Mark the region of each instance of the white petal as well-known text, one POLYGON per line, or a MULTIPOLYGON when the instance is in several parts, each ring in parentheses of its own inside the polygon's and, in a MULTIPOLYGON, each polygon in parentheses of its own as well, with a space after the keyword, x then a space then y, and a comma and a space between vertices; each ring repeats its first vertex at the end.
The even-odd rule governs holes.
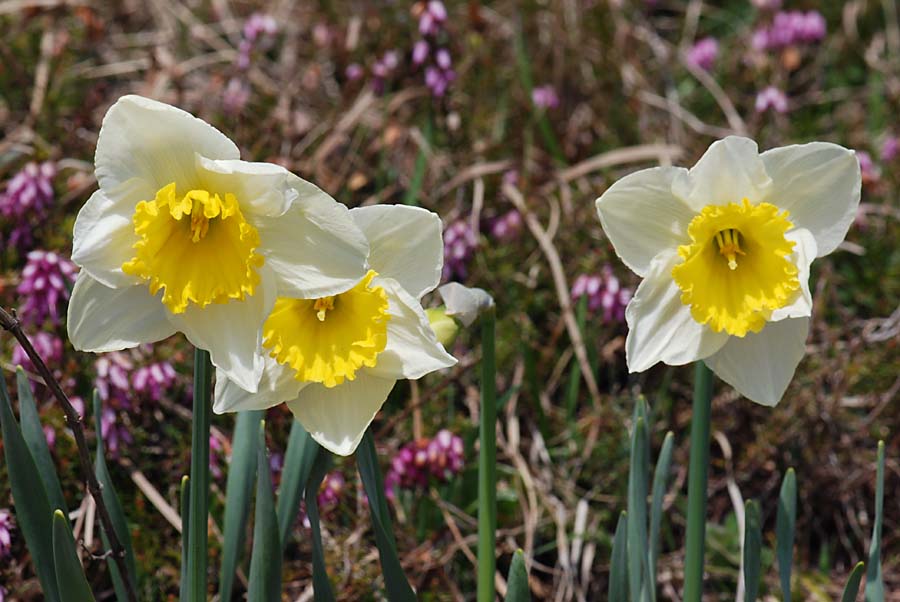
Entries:
POLYGON ((457 318, 464 326, 468 327, 485 311, 494 306, 494 301, 490 294, 479 288, 470 288, 456 282, 450 282, 437 289, 446 306, 446 314, 457 318))
POLYGON ((313 298, 336 294, 352 288, 367 272, 366 258, 369 247, 362 232, 354 224, 348 209, 314 186, 292 175, 289 180, 299 196, 286 213, 278 217, 261 217, 254 220, 254 225, 258 228, 262 243, 260 250, 266 257, 266 263, 276 274, 279 295, 301 298, 313 298))
POLYGON ((730 203, 741 203, 745 197, 754 204, 765 200, 772 181, 758 152, 757 144, 751 139, 734 136, 729 136, 712 144, 694 167, 675 182, 673 186, 673 192, 688 203, 696 212, 708 205, 720 205, 730 203))
POLYGON ((763 153, 762 159, 773 182, 767 201, 788 210, 790 220, 798 227, 808 229, 816 239, 818 257, 824 256, 832 252, 843 240, 856 214, 860 198, 861 184, 860 166, 854 152, 837 145, 822 141, 773 149, 763 153))
POLYGON ((373 285, 384 287, 389 299, 389 316, 386 348, 377 358, 376 367, 366 369, 373 375, 390 379, 417 379, 431 372, 455 365, 458 361, 446 352, 437 339, 419 302, 410 295, 401 285, 394 280, 379 277, 373 280, 373 285))
POLYGON ((107 196, 103 190, 98 190, 88 200, 79 212, 75 221, 72 260, 106 286, 117 287, 136 285, 140 280, 122 272, 121 265, 133 257, 133 245, 138 239, 134 232, 132 218, 134 211, 134 203, 128 200, 128 195, 119 195, 107 196))
POLYGON ((440 281, 443 262, 442 224, 438 215, 423 208, 399 205, 374 205, 352 209, 350 213, 356 224, 364 233, 370 245, 369 265, 382 276, 395 279, 414 297, 418 299, 436 287, 440 281))
POLYGON ((770 317, 769 321, 778 321, 783 319, 810 316, 812 309, 812 300, 809 283, 810 266, 816 256, 816 242, 813 236, 807 229, 796 229, 786 233, 786 238, 796 243, 791 260, 798 269, 798 279, 800 283, 801 289, 797 294, 795 300, 788 305, 774 311, 770 317))
POLYGON ((716 333, 707 327, 696 322, 691 315, 689 307, 681 303, 681 291, 671 278, 671 270, 680 258, 675 252, 665 252, 653 261, 649 272, 638 288, 633 298, 626 309, 626 319, 629 329, 626 341, 626 360, 630 372, 641 372, 661 361, 669 365, 682 365, 708 356, 718 350, 729 338, 728 333, 716 333))
POLYGON ((152 343, 166 338, 175 333, 176 329, 169 321, 160 298, 151 296, 146 285, 129 286, 115 289, 105 286, 82 270, 77 277, 69 303, 67 323, 68 333, 73 346, 80 351, 105 352, 135 347, 141 344, 152 343))
POLYGON ((197 188, 199 184, 195 161, 195 153, 214 159, 239 159, 239 150, 226 136, 207 123, 178 108, 140 96, 130 95, 121 98, 109 109, 104 118, 98 140, 95 158, 96 174, 101 190, 110 191, 135 178, 143 180, 146 186, 154 192, 175 181, 180 191, 197 188))
POLYGON ((773 406, 779 402, 804 354, 809 325, 809 318, 803 317, 768 323, 759 333, 750 333, 743 338, 733 337, 716 353, 704 360, 708 366, 723 380, 734 387, 738 392, 751 400, 764 405, 773 406))
POLYGON ((617 181, 595 202, 603 229, 622 261, 633 271, 642 277, 646 274, 654 257, 663 251, 691 241, 687 236, 687 227, 696 212, 672 193, 672 182, 680 176, 688 173, 683 168, 657 167, 635 172, 617 181))
POLYGON ((294 371, 288 368, 266 355, 264 359, 265 364, 261 379, 256 393, 251 393, 243 389, 233 381, 229 379, 225 373, 217 369, 215 387, 213 411, 218 414, 241 411, 266 409, 287 401, 295 399, 306 383, 302 383, 294 378, 294 371))
POLYGON ((321 445, 333 453, 346 457, 355 451, 363 435, 388 396, 396 381, 392 379, 379 378, 361 371, 353 381, 347 381, 331 389, 317 383, 308 384, 300 393, 296 400, 288 402, 288 406, 312 437, 321 445))
POLYGON ((254 294, 243 301, 234 300, 221 304, 213 303, 202 308, 190 303, 185 312, 178 314, 169 313, 169 318, 194 346, 209 351, 212 363, 242 388, 250 392, 256 392, 265 366, 261 350, 261 329, 274 304, 276 294, 273 275, 264 268, 261 272, 262 279, 254 294))
POLYGON ((289 184, 290 173, 281 166, 269 163, 249 162, 238 160, 215 160, 196 155, 198 169, 204 182, 204 188, 221 194, 230 193, 235 195, 244 214, 271 216, 279 216, 285 213, 297 197, 297 193, 289 184))

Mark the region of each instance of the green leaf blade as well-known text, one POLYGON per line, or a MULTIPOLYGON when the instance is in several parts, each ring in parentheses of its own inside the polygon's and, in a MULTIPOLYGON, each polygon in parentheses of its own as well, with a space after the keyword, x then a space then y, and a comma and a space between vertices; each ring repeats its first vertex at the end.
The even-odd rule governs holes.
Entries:
POLYGON ((248 602, 277 602, 281 600, 282 548, 280 544, 271 477, 265 441, 265 421, 261 419, 258 423, 257 462, 257 479, 253 545, 250 568, 248 602))
POLYGON ((885 446, 884 441, 879 441, 877 455, 876 491, 875 508, 875 516, 869 552, 868 567, 866 578, 865 595, 866 602, 884 602, 885 594, 881 561, 881 548, 883 513, 884 492, 885 446))
POLYGON ((785 475, 780 492, 778 508, 776 519, 776 554, 778 563, 780 583, 784 600, 791 600, 791 579, 792 561, 796 519, 797 491, 796 477, 794 469, 790 468, 785 475))
POLYGON ((67 506, 56 470, 39 416, 31 387, 27 376, 19 365, 16 369, 16 376, 22 434, 34 460, 52 508, 57 508, 67 511, 67 506))
POLYGON ((841 602, 856 602, 862 578, 865 571, 865 562, 859 562, 852 571, 844 588, 841 599, 841 602))
POLYGON ((61 602, 86 602, 94 600, 94 596, 86 579, 82 565, 78 558, 75 543, 68 520, 61 510, 56 510, 52 516, 52 533, 55 574, 61 602))
POLYGON ((756 602, 758 595, 761 570, 761 556, 762 540, 759 503, 751 500, 745 503, 745 529, 743 549, 743 572, 745 587, 745 602, 756 602))
POLYGON ((291 529, 297 518, 304 489, 309 478, 319 447, 299 421, 294 420, 292 425, 286 450, 281 482, 278 494, 277 511, 279 532, 282 548, 286 547, 290 537, 291 529))
POLYGON ((610 565, 609 595, 607 600, 614 601, 624 601, 628 599, 628 562, 627 529, 628 516, 626 512, 622 512, 619 517, 614 535, 610 565))
POLYGON ((507 592, 504 598, 505 602, 530 602, 531 598, 528 580, 528 574, 524 559, 524 555, 522 550, 517 550, 514 554, 512 562, 510 566, 507 582, 507 592))
POLYGON ((645 403, 641 398, 636 406, 634 428, 632 433, 627 502, 628 517, 627 526, 628 552, 628 570, 629 590, 632 601, 641 600, 644 584, 649 589, 653 586, 645 583, 648 556, 647 505, 649 470, 647 419, 645 403))
POLYGON ((328 576, 324 558, 324 551, 322 543, 320 521, 317 498, 318 489, 331 465, 331 454, 317 446, 317 450, 308 482, 305 485, 305 496, 307 515, 311 527, 312 539, 313 588, 316 602, 334 602, 335 598, 332 586, 328 576))

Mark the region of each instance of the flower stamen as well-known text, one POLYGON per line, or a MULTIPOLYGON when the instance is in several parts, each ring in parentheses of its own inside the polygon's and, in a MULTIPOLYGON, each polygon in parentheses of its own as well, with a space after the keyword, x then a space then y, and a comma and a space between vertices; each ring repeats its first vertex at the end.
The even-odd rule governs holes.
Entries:
POLYGON ((730 271, 737 269, 736 254, 745 255, 745 252, 740 248, 739 237, 739 231, 732 228, 717 232, 715 239, 718 244, 719 253, 727 259, 730 271))
POLYGON ((325 321, 327 311, 334 309, 335 296, 329 296, 316 299, 312 308, 316 311, 317 319, 321 322, 325 321))

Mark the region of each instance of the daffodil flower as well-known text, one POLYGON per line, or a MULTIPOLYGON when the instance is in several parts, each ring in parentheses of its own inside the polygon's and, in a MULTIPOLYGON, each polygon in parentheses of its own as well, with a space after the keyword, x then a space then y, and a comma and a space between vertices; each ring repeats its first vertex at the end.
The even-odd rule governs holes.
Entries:
POLYGON ((635 172, 612 185, 596 202, 603 228, 623 262, 643 279, 625 314, 629 329, 625 352, 630 372, 642 372, 658 362, 679 365, 702 359, 723 380, 754 402, 772 406, 780 400, 804 352, 812 305, 808 281, 811 261, 832 252, 844 238, 856 212, 860 196, 860 167, 853 152, 837 145, 819 142, 778 148, 759 154, 756 143, 746 138, 730 137, 714 143, 693 168, 659 167, 635 172))
POLYGON ((377 205, 349 210, 351 217, 367 238, 370 248, 368 273, 350 290, 336 295, 303 298, 280 296, 262 330, 265 367, 258 393, 248 392, 221 370, 217 370, 214 409, 217 413, 267 408, 284 402, 317 442, 337 455, 351 455, 398 379, 417 379, 430 372, 456 364, 456 360, 439 343, 419 300, 439 284, 443 258, 440 220, 434 213, 415 207, 377 205))
POLYGON ((98 352, 114 351, 160 340, 180 331, 196 346, 208 350, 215 365, 246 389, 256 391, 264 363, 254 352, 253 343, 260 341, 260 328, 279 295, 331 295, 350 289, 365 273, 366 239, 350 218, 349 211, 320 190, 276 165, 240 161, 238 147, 212 126, 175 107, 138 96, 124 96, 110 108, 103 121, 94 158, 99 188, 79 212, 74 228, 73 259, 81 268, 69 303, 68 331, 76 349, 98 352))

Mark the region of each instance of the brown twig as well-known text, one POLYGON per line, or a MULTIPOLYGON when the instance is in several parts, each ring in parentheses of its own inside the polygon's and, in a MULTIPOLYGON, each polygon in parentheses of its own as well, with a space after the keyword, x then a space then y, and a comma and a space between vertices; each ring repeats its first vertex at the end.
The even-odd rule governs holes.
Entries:
POLYGON ((102 496, 102 487, 94 471, 82 423, 82 418, 75 409, 53 375, 22 330, 19 320, 0 307, 0 327, 10 332, 17 340, 48 387, 59 402, 65 414, 67 424, 72 430, 77 446, 84 479, 95 502, 102 526, 107 535, 113 557, 123 578, 129 601, 138 602, 133 583, 125 561, 126 552, 113 527, 111 517, 102 496))

